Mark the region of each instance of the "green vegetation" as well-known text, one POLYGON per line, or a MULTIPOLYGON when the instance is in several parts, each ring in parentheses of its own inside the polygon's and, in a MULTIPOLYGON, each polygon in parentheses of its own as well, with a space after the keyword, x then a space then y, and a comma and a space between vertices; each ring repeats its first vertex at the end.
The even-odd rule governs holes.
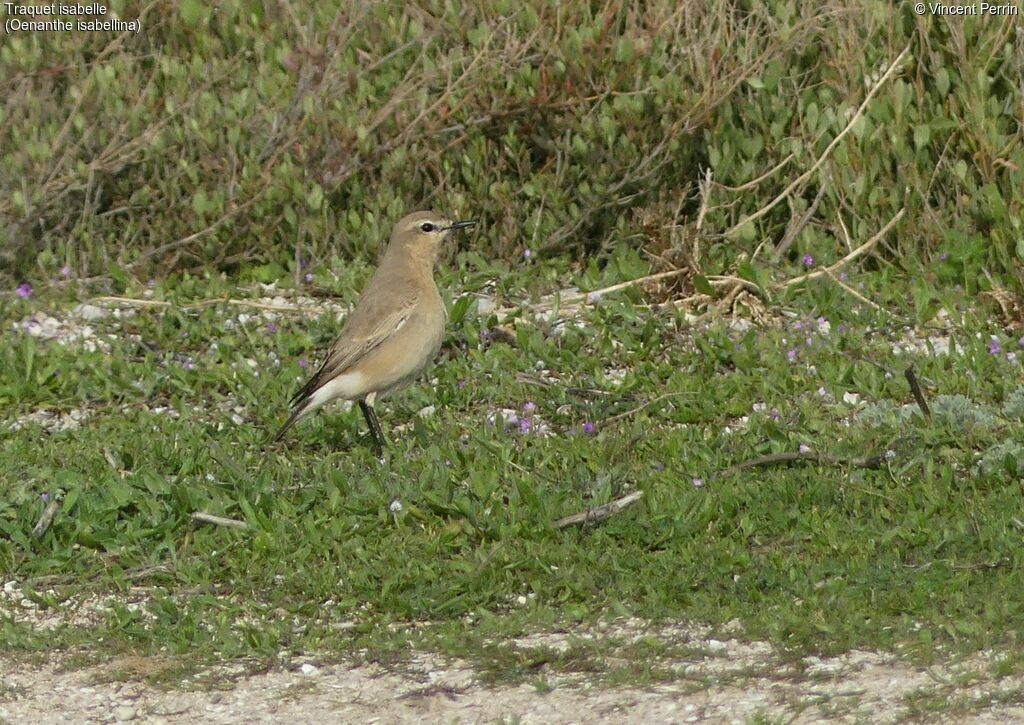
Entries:
MULTIPOLYGON (((225 3, 213 10, 195 1, 145 6, 142 33, 123 36, 95 33, 9 35, 0 49, 0 82, 6 101, 0 112, 0 241, 12 279, 53 278, 66 263, 80 276, 107 274, 128 265, 142 279, 167 268, 249 270, 274 279, 306 262, 372 251, 402 212, 432 205, 481 218, 486 232, 475 242, 484 256, 510 258, 528 246, 551 256, 644 247, 675 262, 695 237, 705 252, 692 262, 707 275, 730 270, 764 244, 779 246, 794 231, 780 259, 832 261, 868 238, 905 207, 898 231, 883 241, 881 259, 911 275, 926 267, 941 283, 986 289, 985 269, 1002 285, 1020 286, 1024 157, 1020 129, 1024 44, 1015 19, 916 16, 912 4, 865 2, 861 9, 810 5, 655 2, 641 9, 629 3, 551 5, 493 0, 469 8, 460 3, 318 5, 298 16, 279 4, 225 3), (739 224, 812 167, 903 48, 910 52, 842 142, 786 201, 751 223, 739 224), (701 167, 711 168, 715 180, 699 230, 697 224, 701 167), (740 192, 723 188, 744 185, 782 163, 776 174, 740 192), (812 224, 793 225, 810 208, 812 224)), ((748 273, 775 271, 776 255, 763 247, 748 273)), ((140 5, 115 1, 110 8, 124 18, 139 17, 140 5)))
MULTIPOLYGON (((988 647, 1019 654, 1024 621, 1022 332, 1024 36, 1013 19, 916 17, 911 6, 867 2, 860 8, 667 3, 553 6, 488 0, 473 7, 437 2, 314 9, 298 18, 283 4, 238 3, 214 11, 196 2, 146 6, 140 35, 10 35, 0 48, 0 410, 0 572, 36 607, 88 625, 32 629, 10 596, 0 601, 0 642, 20 651, 71 645, 270 662, 283 650, 397 660, 411 643, 470 658, 489 676, 543 684, 536 663, 561 671, 602 671, 605 646, 617 651, 612 683, 681 676, 651 664, 652 646, 577 643, 566 652, 502 648, 509 635, 625 617, 725 625, 799 653, 900 647, 922 659, 988 647), (264 448, 298 382, 338 330, 337 305, 353 302, 394 219, 429 205, 483 222, 438 273, 451 302, 450 335, 431 377, 386 404, 380 418, 394 441, 386 466, 376 461, 358 412, 318 417, 297 427, 284 446, 264 448), (642 501, 598 526, 554 531, 552 521, 641 489, 642 501), (561 307, 540 298, 572 286, 588 292, 668 270, 679 274, 561 307), (804 447, 840 459, 720 472, 735 463, 804 447), (195 511, 245 521, 247 530, 197 524, 195 511), (903 372, 913 365, 932 413, 915 404, 903 372), (30 533, 54 496, 62 505, 41 538, 30 533), (486 293, 508 316, 477 300, 486 293), (854 465, 875 454, 881 468, 854 465)), ((121 17, 139 17, 140 5, 111 2, 121 17)), ((911 702, 922 715, 949 703, 911 702)), ((1020 654, 1010 655, 1002 675, 1019 671, 1020 654)))
MULTIPOLYGON (((263 448, 302 372, 298 361, 329 341, 337 327, 331 314, 308 320, 229 305, 188 306, 238 292, 228 280, 169 280, 152 297, 170 304, 92 320, 95 341, 110 344, 110 352, 12 334, 4 351, 0 395, 14 412, 85 410, 84 425, 48 434, 35 422, 4 434, 0 474, 8 484, 0 513, 2 567, 44 608, 98 593, 146 592, 143 606, 93 616, 106 641, 150 651, 164 646, 199 657, 272 656, 281 649, 336 652, 367 646, 380 657, 410 637, 446 651, 488 653, 498 635, 619 616, 742 624, 745 632, 804 652, 905 644, 926 657, 935 643, 967 649, 1012 644, 1022 624, 1019 483, 1024 425, 1018 404, 1024 392, 1013 339, 976 338, 980 319, 933 332, 932 346, 952 344, 949 354, 893 352, 916 339, 871 308, 851 309, 827 282, 808 288, 800 303, 829 317, 798 316, 778 327, 740 332, 720 323, 694 330, 678 314, 646 309, 628 294, 607 297, 570 315, 571 325, 516 311, 514 345, 488 338, 497 321, 459 303, 434 387, 418 384, 395 400, 382 415, 395 440, 387 466, 377 463, 358 412, 318 417, 297 429, 284 447, 263 448), (732 463, 803 446, 850 461, 875 453, 886 461, 879 470, 808 463, 713 476, 732 463), (593 529, 553 531, 552 520, 605 502, 633 488, 645 491, 644 501, 593 529), (912 362, 930 394, 930 421, 914 406, 901 371, 912 362), (39 542, 29 534, 51 495, 65 497, 56 522, 39 542), (190 518, 197 511, 244 520, 248 531, 197 525, 190 518), (412 634, 380 627, 388 622, 421 623, 412 634), (504 407, 531 422, 512 424, 494 413, 504 407), (434 415, 415 414, 432 403, 434 415)), ((5 641, 29 648, 96 636, 76 628, 35 636, 8 621, 5 641)), ((525 261, 512 269, 493 267, 509 298, 523 298, 539 271, 525 261)), ((63 302, 32 297, 9 308, 5 326, 63 302)), ((465 265, 462 280, 446 274, 448 288, 466 287, 477 273, 465 265)), ((609 280, 583 274, 578 284, 596 288, 609 280)), ((640 263, 628 256, 609 266, 617 271, 640 263)))

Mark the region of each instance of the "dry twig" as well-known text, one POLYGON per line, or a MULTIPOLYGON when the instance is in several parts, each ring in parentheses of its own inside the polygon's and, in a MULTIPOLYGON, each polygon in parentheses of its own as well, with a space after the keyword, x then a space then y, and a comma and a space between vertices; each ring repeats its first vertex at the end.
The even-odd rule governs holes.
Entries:
POLYGON ((33 537, 38 540, 42 538, 51 526, 53 521, 61 506, 61 496, 54 495, 45 508, 39 520, 31 532, 33 537))
MULTIPOLYGON (((778 164, 759 176, 739 186, 732 187, 722 184, 716 184, 721 188, 727 191, 734 192, 742 192, 756 187, 763 181, 773 175, 780 170, 794 158, 794 154, 790 153, 778 164)), ((710 181, 710 175, 707 180, 710 181)))
POLYGON ((306 313, 311 312, 322 313, 334 311, 334 309, 317 305, 303 306, 284 304, 271 304, 250 300, 231 298, 216 298, 200 300, 182 305, 176 305, 172 302, 161 300, 152 300, 115 296, 98 296, 89 301, 121 304, 138 307, 147 307, 189 309, 197 309, 222 304, 280 312, 306 313))
POLYGON ((554 529, 561 529, 576 525, 592 525, 604 520, 620 512, 641 499, 644 491, 635 491, 627 495, 601 506, 596 507, 583 512, 564 517, 553 523, 554 529))
POLYGON ((926 420, 931 420, 932 414, 918 381, 912 365, 906 368, 904 375, 907 380, 912 393, 916 401, 926 420))
POLYGON ((655 397, 646 401, 638 406, 626 411, 607 418, 603 421, 605 425, 631 416, 660 401, 669 398, 692 394, 687 392, 675 392, 673 393, 666 393, 655 397))
POLYGON ((826 268, 825 270, 829 278, 845 291, 860 301, 891 317, 896 317, 896 315, 858 292, 840 279, 831 271, 826 268))
POLYGON ((776 249, 774 255, 776 260, 780 260, 790 246, 803 230, 809 222, 816 211, 823 197, 827 187, 825 183, 820 183, 818 191, 814 199, 811 204, 803 214, 797 219, 792 221, 783 238, 776 249))
POLYGON ((779 289, 783 289, 824 276, 829 276, 836 271, 851 261, 863 255, 876 245, 885 235, 902 217, 906 211, 905 207, 899 210, 889 222, 866 242, 835 263, 831 265, 774 285, 779 289))
POLYGON ((193 520, 199 522, 219 526, 241 529, 245 530, 250 528, 247 522, 222 517, 202 512, 195 512, 191 515, 193 520))

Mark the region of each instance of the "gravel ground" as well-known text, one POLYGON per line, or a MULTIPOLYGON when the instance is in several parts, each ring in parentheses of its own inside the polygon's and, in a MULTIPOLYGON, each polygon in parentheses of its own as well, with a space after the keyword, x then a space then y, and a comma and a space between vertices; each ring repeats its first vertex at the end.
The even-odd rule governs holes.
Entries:
MULTIPOLYGON (((25 659, 0 655, 0 723, 94 722, 209 723, 261 722, 464 723, 511 721, 526 723, 720 722, 745 723, 756 717, 795 723, 828 721, 886 723, 913 717, 910 703, 932 703, 923 716, 931 722, 1024 722, 1024 678, 992 676, 993 654, 978 654, 967 660, 924 668, 912 666, 894 654, 856 651, 832 658, 786 658, 767 643, 709 639, 701 628, 676 626, 653 629, 635 621, 571 633, 571 639, 612 637, 619 642, 644 636, 686 646, 699 654, 676 661, 662 660, 652 664, 677 672, 681 679, 645 688, 609 686, 586 676, 538 672, 546 687, 529 685, 483 686, 468 663, 428 653, 414 653, 398 668, 369 665, 322 664, 310 659, 293 660, 269 672, 248 675, 242 665, 220 665, 160 688, 146 683, 144 678, 175 670, 173 658, 126 656, 85 667, 69 665, 65 654, 39 664, 27 664, 25 659)), ((508 642, 509 647, 569 647, 569 634, 538 634, 508 642)))

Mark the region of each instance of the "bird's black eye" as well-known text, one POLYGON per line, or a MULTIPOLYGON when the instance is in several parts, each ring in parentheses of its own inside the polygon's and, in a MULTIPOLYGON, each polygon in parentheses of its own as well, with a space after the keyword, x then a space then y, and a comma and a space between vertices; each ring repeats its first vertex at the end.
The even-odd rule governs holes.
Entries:
POLYGON ((429 222, 425 222, 419 227, 423 232, 427 233, 431 232, 435 230, 435 225, 429 222))

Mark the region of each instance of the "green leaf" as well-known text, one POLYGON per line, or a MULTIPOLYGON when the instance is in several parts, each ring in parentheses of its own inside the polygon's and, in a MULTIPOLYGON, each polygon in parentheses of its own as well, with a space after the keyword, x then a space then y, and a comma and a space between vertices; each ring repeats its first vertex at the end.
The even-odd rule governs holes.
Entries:
POLYGON ((81 493, 81 489, 78 485, 67 490, 62 506, 62 509, 66 515, 71 512, 79 499, 81 493))
POLYGON ((458 324, 464 319, 469 307, 471 303, 471 298, 468 294, 456 300, 452 306, 449 316, 450 323, 454 325, 458 324))
POLYGON ((709 296, 714 296, 714 289, 704 275, 696 275, 693 279, 693 284, 696 291, 709 296))
POLYGON ((749 260, 745 260, 739 264, 737 269, 738 275, 743 279, 752 282, 757 283, 758 277, 757 272, 749 260))
POLYGON ((915 127, 914 132, 914 139, 915 147, 919 150, 929 144, 931 137, 931 130, 929 124, 922 124, 915 127))
POLYGON ((119 266, 115 264, 108 265, 108 273, 112 279, 118 283, 122 289, 127 288, 130 284, 130 279, 125 271, 119 266))
POLYGON ((623 36, 617 45, 616 50, 616 61, 620 63, 630 63, 635 58, 635 50, 631 38, 628 36, 623 36))
POLYGON ((195 27, 206 20, 210 11, 201 0, 182 0, 179 9, 179 13, 184 24, 189 27, 195 27))
POLYGON ((193 195, 191 205, 194 212, 200 216, 204 214, 208 206, 206 194, 205 194, 204 190, 200 189, 193 195))
POLYGON ((319 184, 315 184, 313 188, 307 196, 307 203, 312 210, 318 210, 321 208, 324 198, 324 193, 322 188, 319 184))

